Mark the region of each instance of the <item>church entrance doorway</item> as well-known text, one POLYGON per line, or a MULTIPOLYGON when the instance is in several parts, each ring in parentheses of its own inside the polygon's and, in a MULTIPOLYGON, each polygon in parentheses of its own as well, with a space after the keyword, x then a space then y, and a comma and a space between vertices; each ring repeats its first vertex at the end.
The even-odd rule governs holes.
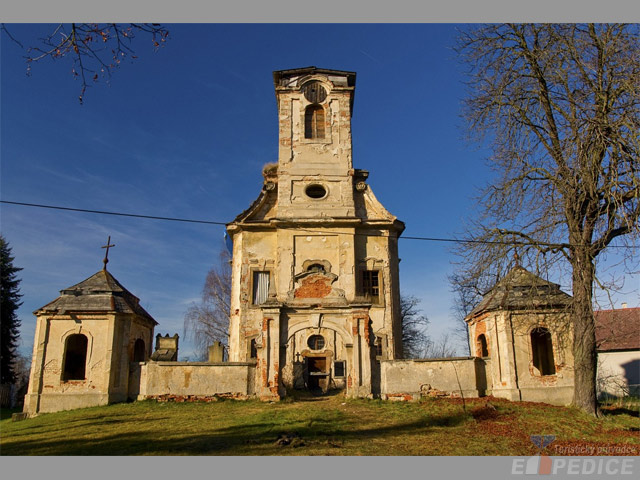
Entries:
POLYGON ((328 387, 329 373, 327 367, 327 357, 324 356, 320 357, 306 357, 307 362, 308 380, 307 384, 310 391, 316 393, 323 393, 327 391, 328 387))

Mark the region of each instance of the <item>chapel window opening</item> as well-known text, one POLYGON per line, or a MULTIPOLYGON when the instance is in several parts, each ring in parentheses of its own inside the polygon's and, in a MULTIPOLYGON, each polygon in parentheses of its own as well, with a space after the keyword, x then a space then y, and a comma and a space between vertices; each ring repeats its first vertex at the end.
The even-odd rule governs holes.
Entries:
POLYGON ((311 350, 321 350, 325 345, 325 340, 323 336, 321 335, 312 335, 308 338, 307 343, 307 344, 311 350))
POLYGON ((146 349, 144 340, 139 338, 135 341, 134 345, 133 356, 133 362, 142 362, 146 361, 146 349))
POLYGON ((77 380, 85 380, 88 340, 86 336, 82 334, 72 334, 66 339, 65 346, 65 355, 62 381, 77 380))
POLYGON ((489 356, 487 341, 486 337, 484 334, 480 334, 477 338, 477 356, 484 358, 489 356))
POLYGON ((325 139, 325 115, 324 108, 319 105, 309 105, 305 111, 305 139, 325 139))
POLYGON ((553 347, 551 334, 547 328, 539 327, 532 330, 530 334, 533 358, 533 364, 540 372, 541 376, 552 375, 556 374, 556 369, 553 354, 553 347))
POLYGON ((270 277, 270 271, 254 271, 253 276, 253 305, 259 305, 263 304, 267 301, 269 293, 270 277))

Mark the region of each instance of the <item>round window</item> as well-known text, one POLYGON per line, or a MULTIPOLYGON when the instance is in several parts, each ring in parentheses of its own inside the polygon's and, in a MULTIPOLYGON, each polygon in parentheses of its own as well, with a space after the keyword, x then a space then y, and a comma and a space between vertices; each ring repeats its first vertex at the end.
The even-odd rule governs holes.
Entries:
POLYGON ((307 345, 313 350, 319 350, 323 348, 325 344, 325 340, 323 336, 319 335, 313 335, 308 338, 307 345))
POLYGON ((302 88, 302 91, 305 97, 309 102, 317 104, 323 102, 326 98, 327 92, 323 86, 317 81, 307 82, 302 88))
POLYGON ((311 198, 316 199, 322 199, 327 195, 327 191, 325 187, 319 184, 313 184, 308 186, 305 190, 306 195, 311 198))

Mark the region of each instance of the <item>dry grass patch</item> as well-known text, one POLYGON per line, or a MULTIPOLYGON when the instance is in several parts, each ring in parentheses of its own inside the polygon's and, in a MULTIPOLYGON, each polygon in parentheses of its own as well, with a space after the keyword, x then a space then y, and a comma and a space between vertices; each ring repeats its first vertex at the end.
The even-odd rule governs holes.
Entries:
POLYGON ((341 396, 318 398, 304 397, 275 403, 229 400, 210 403, 158 403, 150 401, 114 405, 41 415, 21 422, 0 421, 0 455, 365 455, 531 455, 537 453, 528 436, 536 434, 556 434, 558 445, 586 442, 601 446, 623 445, 640 453, 638 419, 633 412, 611 412, 602 419, 591 418, 574 409, 531 403, 515 403, 493 398, 462 401, 453 399, 431 399, 414 403, 373 400, 348 400, 341 396))

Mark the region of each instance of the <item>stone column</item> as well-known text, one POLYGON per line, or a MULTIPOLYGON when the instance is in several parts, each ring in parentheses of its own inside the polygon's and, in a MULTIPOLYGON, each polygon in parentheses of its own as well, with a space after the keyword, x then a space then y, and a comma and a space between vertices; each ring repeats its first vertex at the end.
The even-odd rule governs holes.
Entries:
POLYGON ((371 394, 371 351, 370 349, 371 337, 368 314, 356 313, 352 316, 351 323, 351 329, 353 337, 353 347, 347 350, 351 351, 349 374, 347 382, 347 395, 350 397, 369 397, 371 394))
POLYGON ((511 328, 509 314, 506 312, 499 312, 493 319, 497 343, 496 348, 495 363, 493 353, 492 356, 492 369, 494 369, 494 375, 493 394, 498 397, 505 398, 514 401, 520 400, 520 393, 516 377, 515 368, 515 361, 513 339, 513 333, 511 328))
POLYGON ((263 308, 262 337, 262 345, 258 353, 257 371, 258 375, 258 394, 262 400, 279 400, 281 393, 280 370, 279 360, 280 358, 280 307, 270 308, 263 308))

